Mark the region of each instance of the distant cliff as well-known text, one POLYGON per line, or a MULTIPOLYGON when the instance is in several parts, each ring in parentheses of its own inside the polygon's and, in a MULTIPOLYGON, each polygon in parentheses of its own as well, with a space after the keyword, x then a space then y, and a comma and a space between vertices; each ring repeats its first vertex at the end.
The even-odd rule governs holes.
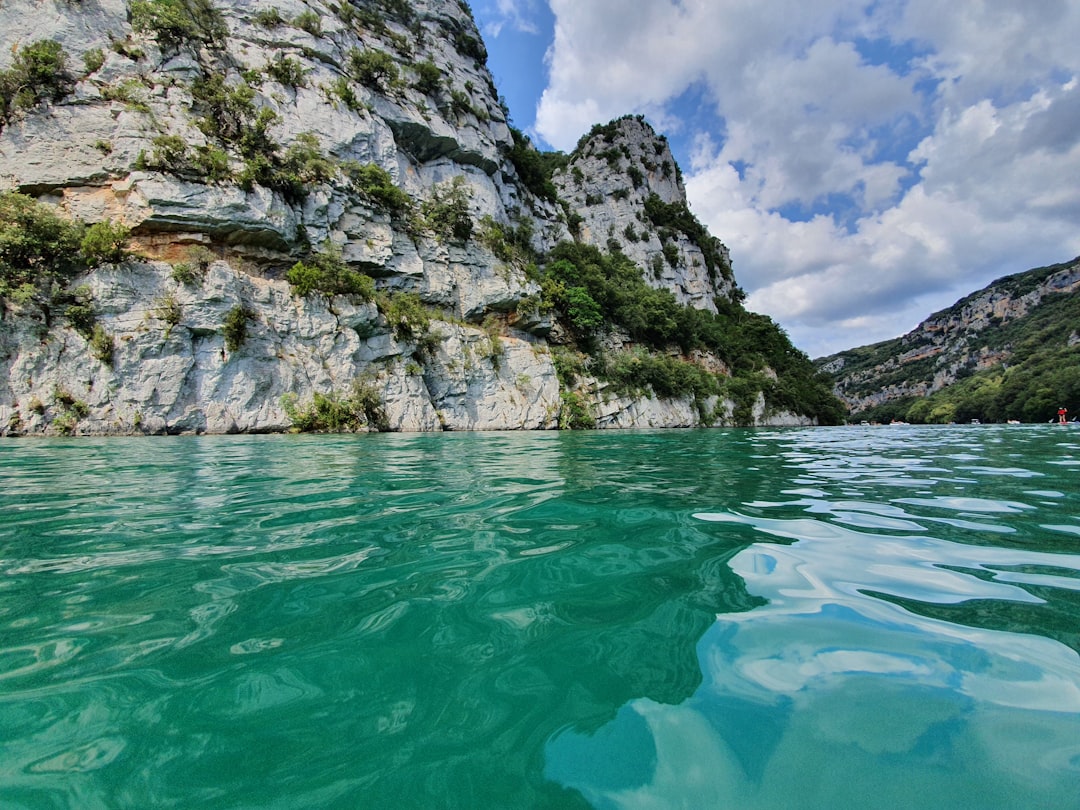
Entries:
POLYGON ((727 250, 690 214, 676 164, 663 138, 637 117, 595 128, 571 155, 538 153, 509 122, 485 63, 485 48, 466 4, 448 0, 325 3, 285 0, 265 9, 223 0, 107 0, 46 4, 19 0, 0 4, 0 430, 10 435, 335 430, 519 429, 809 423, 834 419, 839 411, 811 365, 770 320, 743 311, 727 250))
POLYGON ((1006 276, 933 315, 905 336, 818 359, 815 364, 834 379, 835 391, 855 415, 923 421, 948 421, 960 419, 1044 421, 1062 405, 1080 405, 1080 258, 1069 262, 1006 276))

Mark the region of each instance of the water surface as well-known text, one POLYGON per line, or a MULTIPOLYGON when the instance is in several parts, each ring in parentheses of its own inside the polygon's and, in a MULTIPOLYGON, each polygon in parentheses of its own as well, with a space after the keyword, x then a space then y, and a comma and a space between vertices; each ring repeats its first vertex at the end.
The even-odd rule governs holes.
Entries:
POLYGON ((44 440, 0 443, 0 805, 7 807, 866 807, 1080 807, 1080 429, 964 426, 772 430, 44 440))

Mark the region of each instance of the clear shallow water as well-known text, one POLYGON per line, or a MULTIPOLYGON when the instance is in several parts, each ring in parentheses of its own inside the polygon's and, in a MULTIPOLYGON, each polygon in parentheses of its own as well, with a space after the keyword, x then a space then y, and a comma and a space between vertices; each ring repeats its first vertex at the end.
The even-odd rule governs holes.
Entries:
POLYGON ((383 435, 354 437, 208 437, 8 442, 0 444, 0 807, 891 807, 1080 807, 1080 429, 964 427, 632 433, 383 435))

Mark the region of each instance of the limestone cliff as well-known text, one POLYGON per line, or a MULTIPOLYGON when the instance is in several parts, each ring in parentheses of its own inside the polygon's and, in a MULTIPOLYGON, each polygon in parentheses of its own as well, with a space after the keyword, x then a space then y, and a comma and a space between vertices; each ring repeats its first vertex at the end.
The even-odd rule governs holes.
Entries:
POLYGON ((1064 329, 1049 329, 1050 322, 1070 317, 1067 313, 1051 317, 1048 323, 1025 325, 1030 316, 1045 309, 1045 305, 1059 303, 1080 291, 1080 259, 1007 276, 965 297, 949 308, 933 314, 905 336, 869 346, 848 350, 816 361, 820 368, 834 378, 836 392, 854 414, 890 403, 928 397, 953 385, 975 373, 997 368, 1008 368, 1023 343, 1025 357, 1033 349, 1056 349, 1059 334, 1063 348, 1080 345, 1075 323, 1063 324, 1064 329))
MULTIPOLYGON (((545 297, 542 266, 549 250, 574 239, 621 252, 644 268, 649 285, 670 290, 679 302, 716 313, 716 299, 738 298, 726 249, 692 219, 667 145, 637 118, 615 122, 579 149, 553 178, 557 195, 535 194, 519 173, 521 150, 487 69, 482 41, 466 5, 453 0, 243 3, 224 0, 88 0, 78 3, 11 1, 0 4, 0 190, 34 198, 72 222, 108 224, 124 233, 123 250, 90 260, 45 288, 41 259, 7 259, 8 285, 0 291, 0 430, 8 434, 279 431, 293 427, 402 430, 551 428, 572 423, 623 427, 739 423, 806 423, 812 420, 768 399, 769 385, 709 394, 610 384, 588 362, 571 385, 552 352, 573 350, 580 341, 545 297), (568 402, 586 413, 585 420, 567 415, 568 402)), ((724 378, 730 362, 673 346, 669 352, 724 378)), ((630 337, 609 324, 602 338, 614 347, 633 348, 630 337)))

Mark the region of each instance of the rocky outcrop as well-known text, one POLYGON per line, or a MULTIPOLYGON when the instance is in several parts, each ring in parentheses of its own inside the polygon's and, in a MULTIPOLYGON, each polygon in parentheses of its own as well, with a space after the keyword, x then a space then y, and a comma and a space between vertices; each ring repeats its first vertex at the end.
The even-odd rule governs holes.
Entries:
POLYGON ((734 286, 729 252, 725 246, 708 234, 688 209, 681 175, 665 138, 661 137, 639 116, 628 116, 598 127, 580 141, 567 166, 555 174, 554 181, 561 197, 581 216, 575 227, 579 240, 603 248, 616 247, 644 269, 646 281, 652 286, 671 290, 680 303, 716 312, 715 297, 730 298, 734 286))
MULTIPOLYGON (((508 255, 491 233, 520 231, 536 254, 572 238, 623 252, 644 268, 648 284, 670 290, 680 302, 712 311, 736 290, 726 249, 689 214, 679 172, 665 142, 640 118, 621 119, 592 133, 555 177, 557 202, 529 192, 510 158, 516 142, 484 61, 483 44, 466 4, 448 0, 323 2, 288 0, 258 10, 241 2, 172 0, 48 3, 14 0, 0 4, 0 69, 14 72, 29 42, 60 42, 65 62, 50 65, 62 92, 11 97, 0 110, 0 189, 31 195, 74 221, 116 223, 130 229, 129 257, 91 267, 69 283, 65 296, 91 302, 95 331, 0 288, 0 433, 281 432, 324 407, 351 429, 430 430, 545 429, 565 425, 568 384, 560 382, 550 348, 567 334, 539 304, 541 289, 527 261, 508 255), (289 267, 334 256, 345 269, 374 279, 375 295, 300 293, 285 277, 289 267)), ((585 373, 573 392, 599 427, 669 427, 728 423, 736 417, 734 401, 615 395, 607 384, 585 373)), ((746 422, 807 422, 760 399, 746 422)), ((696 358, 715 373, 728 373, 718 358, 696 358)))
POLYGON ((909 333, 899 338, 839 353, 816 361, 819 367, 835 379, 837 394, 855 413, 893 401, 928 396, 953 384, 967 374, 1007 364, 1014 352, 1014 346, 1001 336, 1004 326, 1023 320, 1044 302, 1056 296, 1074 294, 1080 289, 1080 259, 1067 263, 1007 276, 962 299, 952 306, 932 315, 909 333))

